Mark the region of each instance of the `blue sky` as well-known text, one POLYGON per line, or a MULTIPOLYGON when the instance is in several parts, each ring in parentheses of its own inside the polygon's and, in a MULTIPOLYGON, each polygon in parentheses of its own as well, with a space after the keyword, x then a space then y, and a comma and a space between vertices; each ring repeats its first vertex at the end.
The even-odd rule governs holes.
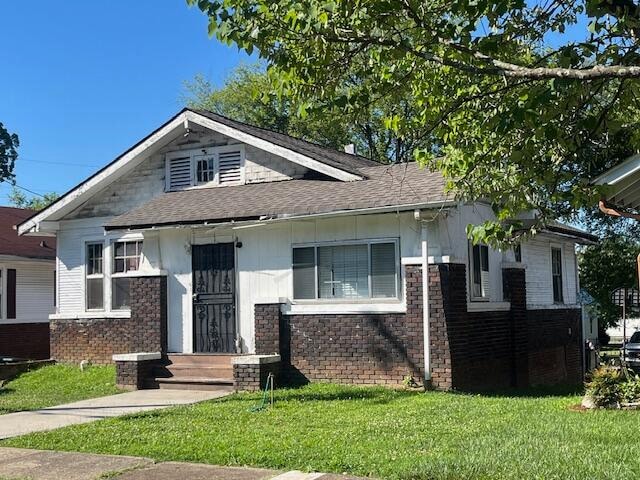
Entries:
MULTIPOLYGON (((54 191, 63 193, 125 150, 162 123, 181 107, 182 82, 201 72, 215 84, 221 84, 226 76, 238 63, 251 61, 247 56, 208 37, 206 17, 196 8, 188 8, 184 0, 149 0, 97 2, 66 0, 65 1, 3 2, 0 37, 3 53, 0 63, 0 120, 10 131, 18 134, 21 142, 16 170, 16 184, 39 193, 54 191)), ((8 204, 7 195, 11 189, 6 183, 0 183, 0 205, 8 204)))

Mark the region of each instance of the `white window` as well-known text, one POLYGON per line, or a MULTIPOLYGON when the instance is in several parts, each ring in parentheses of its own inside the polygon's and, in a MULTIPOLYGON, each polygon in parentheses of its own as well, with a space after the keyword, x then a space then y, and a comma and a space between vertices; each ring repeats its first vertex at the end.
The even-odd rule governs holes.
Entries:
POLYGON ((563 283, 562 254, 562 250, 559 248, 551 248, 551 261, 552 279, 553 299, 554 303, 563 303, 563 283))
POLYGON ((138 271, 142 249, 142 241, 120 241, 114 242, 112 246, 113 258, 111 279, 112 291, 111 289, 112 306, 112 310, 125 310, 130 308, 130 277, 132 272, 138 271))
POLYGON ((330 299, 345 300, 398 298, 398 241, 372 241, 342 244, 303 246, 293 248, 293 299, 330 299))
POLYGON ((489 255, 488 246, 479 244, 477 245, 471 245, 470 265, 471 275, 471 299, 482 300, 489 299, 490 294, 489 283, 489 255))
POLYGON ((244 180, 244 145, 228 145, 226 146, 214 147, 187 151, 171 152, 166 155, 166 188, 169 192, 195 186, 218 186, 242 184, 244 180))
POLYGON ((86 307, 87 310, 100 310, 104 309, 104 278, 103 243, 86 243, 85 273, 86 307))

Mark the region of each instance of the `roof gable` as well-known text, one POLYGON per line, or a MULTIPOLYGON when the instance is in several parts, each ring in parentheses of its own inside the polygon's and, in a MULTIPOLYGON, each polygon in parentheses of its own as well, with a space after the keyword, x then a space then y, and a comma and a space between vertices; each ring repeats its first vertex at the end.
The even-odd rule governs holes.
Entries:
POLYGON ((171 119, 99 171, 69 191, 48 207, 20 224, 18 228, 19 234, 42 233, 58 228, 55 222, 72 212, 89 199, 145 160, 148 156, 157 151, 187 131, 191 123, 213 130, 241 142, 269 152, 340 181, 349 181, 362 180, 365 176, 359 172, 358 168, 369 166, 376 163, 360 157, 326 148, 298 139, 241 123, 209 112, 184 109, 171 119))

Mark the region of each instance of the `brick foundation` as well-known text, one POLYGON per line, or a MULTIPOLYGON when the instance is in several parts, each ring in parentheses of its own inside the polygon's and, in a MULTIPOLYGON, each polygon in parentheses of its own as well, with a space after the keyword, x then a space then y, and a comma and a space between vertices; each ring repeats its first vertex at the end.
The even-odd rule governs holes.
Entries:
POLYGON ((164 276, 133 277, 130 282, 131 294, 131 318, 123 319, 118 318, 92 319, 57 319, 51 321, 51 357, 61 362, 77 363, 83 360, 89 360, 96 364, 112 364, 112 355, 117 354, 143 352, 166 352, 167 298, 167 282, 164 276))
POLYGON ((247 361, 247 358, 262 357, 256 354, 256 356, 240 357, 234 360, 233 366, 234 388, 237 391, 259 391, 265 387, 269 374, 274 374, 274 387, 278 388, 281 377, 281 366, 280 357, 276 355, 270 355, 266 356, 253 362, 247 361))
POLYGON ((38 360, 50 358, 50 349, 49 322, 43 323, 30 323, 0 324, 0 356, 6 356, 38 360))

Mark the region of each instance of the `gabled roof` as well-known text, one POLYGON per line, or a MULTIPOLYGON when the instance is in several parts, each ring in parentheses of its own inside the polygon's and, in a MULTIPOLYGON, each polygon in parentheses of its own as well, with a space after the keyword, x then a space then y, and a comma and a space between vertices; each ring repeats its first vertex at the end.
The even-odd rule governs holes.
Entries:
POLYGON ((191 110, 194 112, 213 120, 238 130, 270 142, 316 159, 326 164, 357 175, 361 175, 360 169, 365 167, 378 165, 378 163, 358 155, 349 154, 345 152, 326 147, 304 140, 281 133, 240 122, 231 119, 205 110, 191 110))
POLYGON ((191 123, 216 131, 242 142, 270 152, 283 158, 341 181, 356 181, 365 178, 359 169, 376 164, 362 157, 341 152, 282 134, 244 124, 210 112, 185 108, 161 126, 103 168, 72 189, 46 208, 24 221, 18 228, 19 234, 34 233, 47 230, 46 222, 54 222, 62 218, 107 186, 135 167, 151 154, 184 133, 191 123))
POLYGON ((0 256, 4 255, 35 259, 47 259, 54 260, 56 255, 56 243, 55 238, 48 238, 44 240, 40 238, 32 237, 19 237, 17 232, 14 226, 33 215, 35 211, 9 207, 0 207, 0 256))
POLYGON ((110 230, 119 229, 138 229, 174 225, 188 225, 234 221, 280 218, 371 209, 389 208, 402 210, 441 205, 454 200, 444 190, 445 183, 441 173, 422 169, 415 163, 390 165, 380 165, 359 169, 368 179, 355 182, 343 182, 332 180, 311 180, 307 179, 179 191, 166 193, 108 222, 105 228, 110 230))

